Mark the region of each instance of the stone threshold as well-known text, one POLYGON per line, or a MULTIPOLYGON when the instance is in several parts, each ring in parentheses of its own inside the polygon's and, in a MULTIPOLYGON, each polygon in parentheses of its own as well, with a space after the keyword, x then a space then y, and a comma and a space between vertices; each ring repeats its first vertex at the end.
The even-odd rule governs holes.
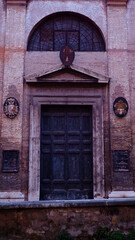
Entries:
POLYGON ((114 200, 108 199, 102 199, 94 200, 96 199, 88 200, 66 200, 40 201, 32 201, 14 202, 1 202, 0 205, 0 209, 34 209, 53 208, 79 208, 98 207, 125 206, 135 206, 135 198, 128 198, 124 199, 120 198, 118 199, 112 199, 114 200))

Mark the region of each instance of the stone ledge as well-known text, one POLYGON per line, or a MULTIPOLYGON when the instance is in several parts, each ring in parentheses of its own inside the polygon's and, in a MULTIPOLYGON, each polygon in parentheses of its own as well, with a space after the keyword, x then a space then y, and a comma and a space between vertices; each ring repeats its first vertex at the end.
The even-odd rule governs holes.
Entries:
POLYGON ((27 0, 6 0, 8 6, 9 5, 16 5, 19 6, 17 5, 22 6, 26 6, 27 2, 27 0))
POLYGON ((128 1, 129 0, 107 0, 107 5, 110 6, 117 6, 115 7, 120 6, 126 6, 128 1))
POLYGON ((0 209, 36 209, 55 208, 79 208, 98 207, 125 206, 135 206, 135 198, 133 199, 122 199, 112 200, 108 199, 98 200, 65 200, 47 201, 37 201, 33 202, 29 201, 22 202, 8 203, 2 202, 4 203, 0 203, 0 209))
POLYGON ((24 201, 24 194, 23 194, 20 192, 0 192, 0 202, 17 202, 22 201, 20 202, 24 201))
POLYGON ((135 192, 133 191, 112 191, 109 195, 110 200, 111 199, 122 198, 135 198, 135 192))

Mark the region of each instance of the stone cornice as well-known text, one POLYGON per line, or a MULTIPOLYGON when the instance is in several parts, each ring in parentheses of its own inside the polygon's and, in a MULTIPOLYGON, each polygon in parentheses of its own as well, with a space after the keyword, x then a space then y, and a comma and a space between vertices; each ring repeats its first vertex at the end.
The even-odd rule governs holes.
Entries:
POLYGON ((117 6, 115 7, 120 6, 126 6, 128 1, 129 0, 107 0, 107 5, 110 6, 117 6))
MULTIPOLYGON (((110 6, 126 6, 128 1, 129 0, 107 0, 107 5, 110 6)), ((5 0, 7 3, 7 5, 21 5, 22 6, 26 5, 28 0, 5 0)))
POLYGON ((27 0, 6 0, 8 6, 9 5, 16 5, 19 6, 17 5, 22 6, 26 6, 27 2, 27 0))

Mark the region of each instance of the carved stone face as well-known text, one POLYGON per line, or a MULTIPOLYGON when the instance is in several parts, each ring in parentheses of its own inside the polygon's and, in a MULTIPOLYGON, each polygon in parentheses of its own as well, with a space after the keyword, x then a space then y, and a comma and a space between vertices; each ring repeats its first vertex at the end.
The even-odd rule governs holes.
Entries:
POLYGON ((126 110, 126 104, 122 102, 122 100, 119 101, 119 102, 115 104, 116 109, 116 113, 121 115, 124 114, 125 114, 126 110))

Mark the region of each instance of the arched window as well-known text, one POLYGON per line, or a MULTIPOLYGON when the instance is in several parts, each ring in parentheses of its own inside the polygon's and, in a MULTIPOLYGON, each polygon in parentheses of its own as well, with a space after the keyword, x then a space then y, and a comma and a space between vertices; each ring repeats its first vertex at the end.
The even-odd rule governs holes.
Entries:
POLYGON ((53 15, 46 19, 41 23, 38 26, 34 31, 31 36, 28 43, 28 51, 60 51, 61 48, 66 46, 67 45, 71 47, 75 51, 105 51, 105 43, 101 33, 99 29, 92 22, 85 18, 80 15, 73 14, 69 13, 65 12, 67 13, 61 13, 53 15))

